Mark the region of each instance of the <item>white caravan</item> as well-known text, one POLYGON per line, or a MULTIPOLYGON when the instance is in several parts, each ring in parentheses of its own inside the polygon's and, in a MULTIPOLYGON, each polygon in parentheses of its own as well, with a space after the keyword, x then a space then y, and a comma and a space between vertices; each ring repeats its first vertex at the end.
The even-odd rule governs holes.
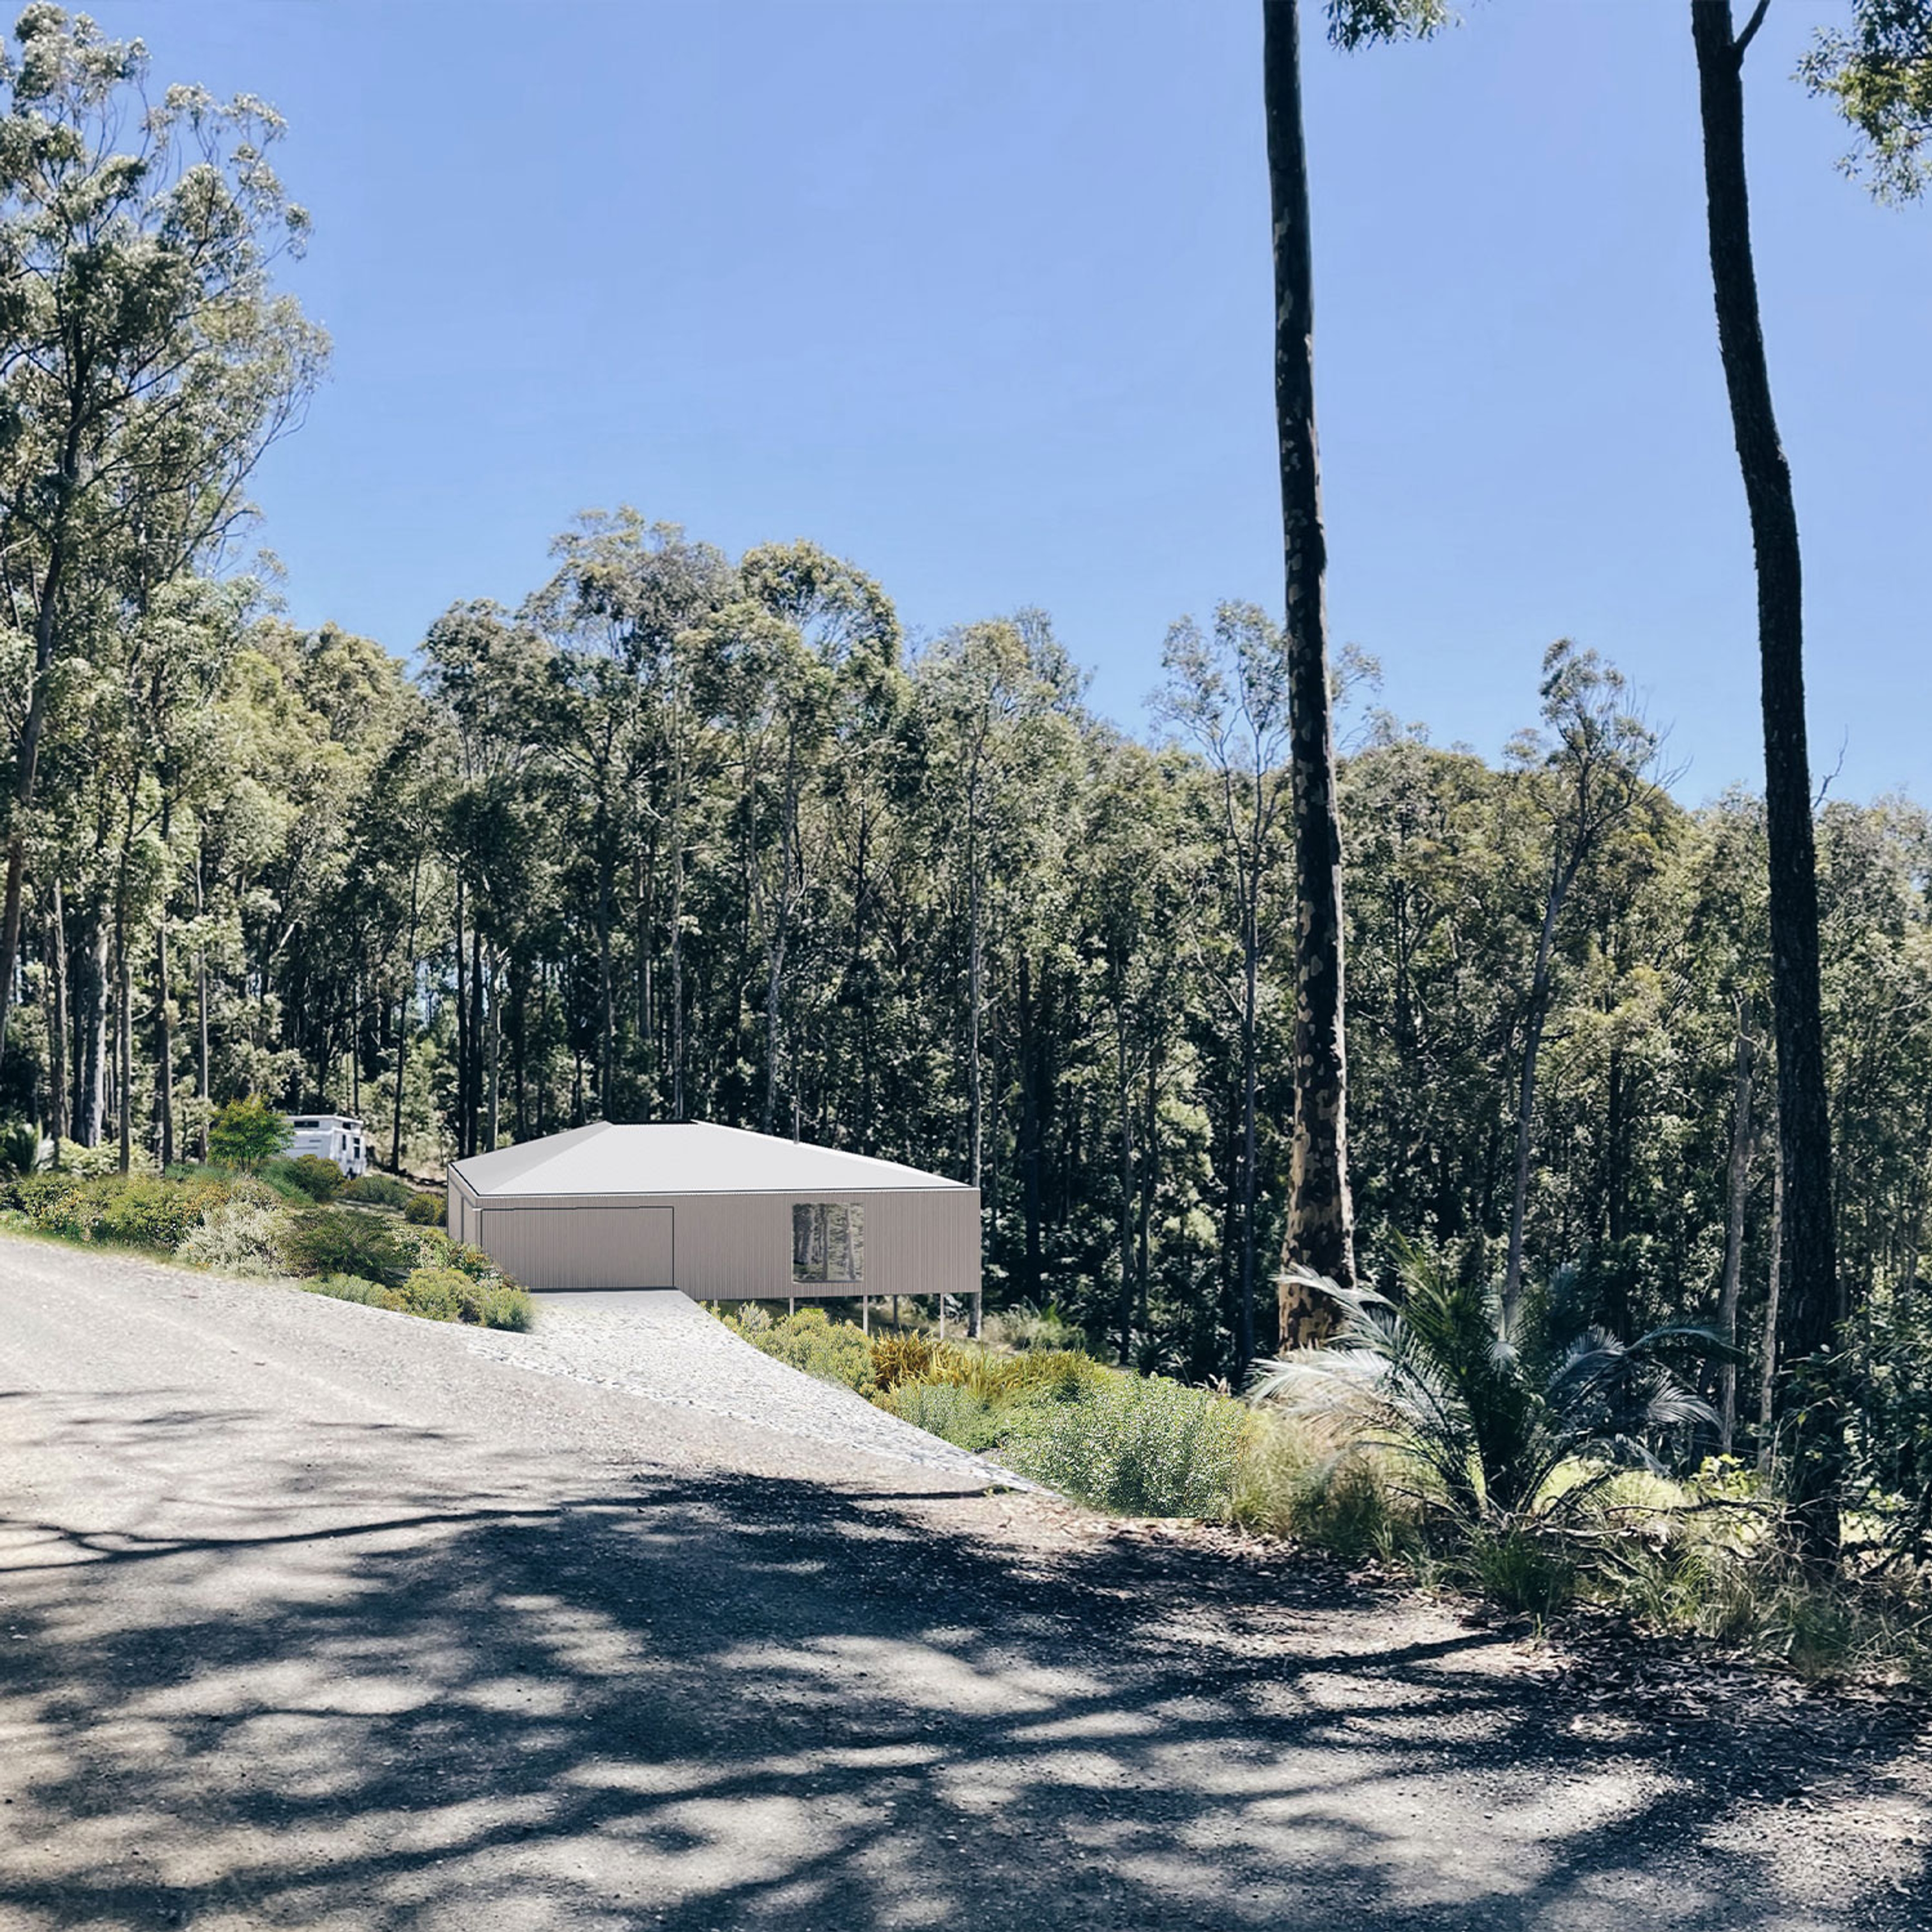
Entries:
POLYGON ((364 1174, 368 1166, 368 1145, 360 1118, 329 1114, 293 1117, 292 1122, 293 1136, 289 1151, 291 1156, 314 1156, 334 1162, 349 1178, 364 1174))

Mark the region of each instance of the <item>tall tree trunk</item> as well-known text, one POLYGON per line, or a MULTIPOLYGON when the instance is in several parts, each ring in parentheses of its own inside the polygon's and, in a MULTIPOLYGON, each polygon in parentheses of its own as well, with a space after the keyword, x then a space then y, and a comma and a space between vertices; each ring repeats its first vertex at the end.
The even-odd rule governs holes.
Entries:
POLYGON ((457 1053, 455 1089, 456 1114, 455 1136, 459 1158, 466 1157, 472 1150, 469 1142, 467 1101, 470 1059, 471 1050, 466 980, 464 911, 464 891, 462 873, 459 867, 455 878, 454 914, 457 1053))
POLYGON ((1162 1057, 1160 1037, 1157 1032, 1150 1047, 1145 1094, 1144 1130, 1137 1240, 1136 1268, 1138 1326, 1144 1334, 1149 1327, 1151 1224, 1160 1153, 1159 1100, 1162 1057))
POLYGON ((123 1175, 130 1172, 133 1108, 132 1057, 132 988, 124 926, 118 928, 116 943, 117 997, 118 1170, 123 1175))
POLYGON ((679 817, 674 813, 672 829, 670 958, 670 1030, 672 1119, 680 1123, 686 1118, 685 996, 683 980, 683 904, 685 874, 685 855, 679 817))
POLYGON ((976 1189, 982 1184, 984 1106, 981 1060, 983 958, 982 896, 978 860, 976 823, 969 815, 968 850, 969 901, 968 1042, 969 1124, 970 1184, 976 1189))
POLYGON ((1621 1244, 1628 1233, 1628 1195, 1625 1155, 1628 1084, 1623 1048, 1612 1044, 1607 1053, 1605 1132, 1605 1228, 1611 1244, 1621 1244))
POLYGON ((1264 83, 1275 290, 1275 387, 1284 548, 1295 874, 1298 898, 1294 1136, 1285 1258, 1348 1287, 1354 1284, 1353 1211, 1348 1182, 1342 859, 1327 650, 1325 534, 1322 519, 1314 392, 1312 257, 1306 149, 1301 110, 1298 0, 1264 0, 1264 83))
MULTIPOLYGON (((205 945, 197 947, 196 958, 197 1014, 196 1082, 198 1124, 196 1136, 197 1157, 205 1162, 208 1156, 210 1101, 211 1098, 208 970, 205 945)), ((195 865, 196 909, 198 922, 206 914, 202 871, 202 856, 198 838, 195 865)))
POLYGON ((494 1150, 498 1144, 500 1127, 500 1072, 501 1049, 501 967, 494 943, 488 950, 488 1040, 486 1150, 494 1150))
POLYGON ((484 1022, 484 994, 482 936, 479 923, 472 916, 470 943, 470 1081, 465 1098, 465 1135, 469 1150, 472 1154, 480 1150, 486 1045, 484 1022))
POLYGON ((61 883, 57 876, 52 886, 52 951, 54 1010, 50 1032, 50 1132, 53 1140, 57 1166, 61 1140, 70 1136, 69 1110, 70 1083, 68 1056, 69 1018, 68 961, 64 908, 61 883))
POLYGON ((1029 952, 1024 945, 1019 948, 1017 964, 1018 1046, 1020 1111, 1018 1158, 1020 1171, 1024 1243, 1022 1274, 1024 1292, 1028 1299, 1036 1299, 1040 1292, 1042 1276, 1041 1100, 1038 1046, 1039 1016, 1034 1010, 1033 978, 1029 952))
POLYGON ((405 982, 398 1010, 394 1084, 392 1106, 391 1170, 400 1174, 400 1151, 404 1084, 407 1058, 409 1012, 416 989, 417 965, 416 955, 422 860, 419 851, 412 862, 409 934, 405 956, 405 982))
POLYGON ((36 599, 34 656, 27 710, 15 747, 14 790, 8 820, 4 906, 0 906, 0 1062, 4 1062, 11 997, 19 947, 28 817, 32 808, 56 646, 58 602, 67 561, 68 506, 80 477, 80 441, 82 424, 77 409, 68 427, 57 484, 58 496, 48 560, 36 599))
POLYGON ((1521 1298, 1525 1220, 1533 1140, 1535 1094, 1540 1045, 1546 1023, 1553 967, 1554 941, 1562 909, 1578 866, 1574 854, 1567 863, 1560 856, 1554 862, 1534 959, 1525 1023, 1525 1040, 1519 1078, 1510 1214, 1502 1300, 1503 1325, 1506 1332, 1514 1323, 1521 1298))
POLYGON ((100 1146, 105 1132, 106 1094, 110 1078, 107 1026, 110 1003, 109 983, 110 934, 98 906, 87 914, 90 934, 86 994, 80 1018, 86 1031, 85 1051, 82 1054, 82 1077, 79 1141, 89 1150, 100 1146))
POLYGON ((1691 0, 1692 26, 1699 72, 1710 252, 1720 350, 1753 537, 1756 571, 1769 862, 1769 905, 1779 1119, 1785 1178, 1784 1233, 1788 1269, 1780 1340, 1784 1374, 1808 1382, 1792 1405, 1787 1484, 1805 1544, 1814 1556, 1834 1554, 1839 1538, 1837 1490, 1843 1450, 1841 1416, 1820 1382, 1832 1340, 1838 1298, 1832 1206, 1832 1162, 1820 1007, 1817 895, 1803 676, 1801 553, 1791 482, 1773 410, 1752 254, 1744 134, 1742 59, 1765 11, 1762 0, 1741 34, 1734 35, 1730 0, 1691 0))
POLYGON ((1244 976, 1241 1033, 1241 1088, 1238 1298, 1234 1365, 1237 1384, 1245 1377, 1255 1355, 1253 1312, 1256 1253, 1256 1210, 1258 1198, 1258 1126, 1257 1123, 1258 933, 1258 911, 1252 903, 1252 891, 1244 920, 1244 976))
POLYGON ((1757 1465, 1760 1472, 1768 1472, 1772 1467, 1775 1432, 1774 1400, 1780 1350, 1780 1321, 1784 1250, 1784 1233, 1786 1192, 1784 1139, 1780 1131, 1774 1138, 1774 1167, 1772 1221, 1769 1237, 1768 1286, 1762 1337, 1757 1465))
POLYGON ((164 1172, 175 1162, 175 1124, 172 1089, 172 1060, 173 1042, 170 996, 170 972, 166 911, 164 901, 160 910, 157 937, 156 1054, 157 1102, 160 1130, 160 1160, 164 1172))
POLYGON ((1736 1044, 1731 1142, 1727 1172, 1728 1214, 1720 1296, 1719 1330, 1724 1340, 1733 1353, 1726 1358, 1720 1370, 1720 1452, 1727 1456, 1732 1450, 1736 1416, 1737 1364, 1735 1354, 1744 1240, 1746 1197, 1752 1134, 1751 1114, 1754 1046, 1750 1034, 1749 1009, 1740 1001, 1736 1044))
POLYGON ((1119 1229, 1120 1273, 1118 1314, 1120 1339, 1119 1359, 1124 1366, 1130 1360, 1133 1323, 1134 1251, 1135 1210, 1132 1082, 1128 1051, 1128 1022, 1124 994, 1116 1001, 1116 1074, 1120 1202, 1119 1229))

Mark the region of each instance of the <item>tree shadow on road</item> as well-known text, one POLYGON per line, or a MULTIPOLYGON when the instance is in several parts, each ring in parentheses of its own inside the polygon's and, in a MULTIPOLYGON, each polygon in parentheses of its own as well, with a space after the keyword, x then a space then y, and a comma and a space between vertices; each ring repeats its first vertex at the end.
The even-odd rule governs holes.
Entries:
MULTIPOLYGON (((1840 1805, 1905 1810, 1924 1802, 1914 1736, 1863 1716, 1729 1715, 1700 1729, 1585 1712, 1526 1670, 1514 1640, 1286 1562, 1256 1564, 1142 1540, 986 1534, 1001 1504, 739 1474, 624 1475, 568 1489, 554 1472, 516 1469, 489 1496, 465 1496, 434 1434, 392 1432, 375 1445, 393 1478, 380 1508, 366 1493, 370 1432, 341 1424, 309 1455, 268 1471, 278 1507, 184 1528, 181 1511, 76 1526, 19 1514, 4 1528, 8 1608, 0 1684, 17 1745, 0 1774, 14 1849, 0 1878, 0 1922, 10 1925, 760 1928, 1420 1928, 1932 1925, 1920 1851, 1906 1845, 1855 1878, 1828 1852, 1834 1814, 1777 1810, 1828 1764, 1840 1805)), ((158 1425, 250 1450, 245 1416, 175 1408, 158 1425)), ((139 1454, 142 1424, 93 1409, 116 1455, 139 1454)))

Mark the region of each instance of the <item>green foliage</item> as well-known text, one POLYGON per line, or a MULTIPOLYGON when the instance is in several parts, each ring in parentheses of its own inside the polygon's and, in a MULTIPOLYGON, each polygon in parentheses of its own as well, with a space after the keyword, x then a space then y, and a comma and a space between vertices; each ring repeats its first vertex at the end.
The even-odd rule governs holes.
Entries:
POLYGON ((244 1276, 269 1276, 284 1270, 281 1244, 290 1226, 285 1212, 260 1199, 235 1198, 204 1209, 199 1226, 189 1229, 176 1250, 176 1259, 218 1272, 244 1276))
POLYGON ((313 1202, 324 1204, 337 1198, 344 1190, 344 1177, 337 1163, 321 1156, 306 1154, 290 1160, 279 1160, 267 1164, 262 1177, 272 1185, 284 1181, 313 1202))
POLYGON ((386 1309, 394 1309, 398 1305, 398 1290, 350 1274, 330 1274, 301 1282, 298 1285, 304 1291, 332 1298, 386 1309))
POLYGON ((1007 1444, 1006 1456, 1017 1471, 1096 1508, 1139 1516, 1223 1516, 1232 1506, 1236 1448, 1245 1419, 1241 1405, 1207 1390, 1188 1388, 1164 1378, 1115 1376, 1078 1399, 1043 1408, 1027 1432, 1007 1444))
POLYGON ((282 1240, 282 1253, 292 1273, 320 1276, 340 1274, 376 1281, 390 1287, 400 1286, 414 1270, 413 1257, 384 1220, 354 1209, 320 1208, 298 1215, 282 1240))
POLYGON ((478 1286, 466 1275, 452 1268, 420 1268, 412 1271, 398 1290, 394 1305, 409 1312, 430 1319, 454 1322, 464 1319, 466 1304, 474 1306, 478 1286))
POLYGON ((335 1198, 341 1201, 406 1209, 418 1196, 408 1184, 394 1176, 373 1171, 341 1182, 335 1198))
POLYGON ((442 1227, 447 1224, 447 1198, 442 1194, 412 1191, 404 1207, 404 1220, 414 1225, 442 1227))
POLYGON ((1508 1609, 1546 1618, 1567 1606, 1576 1597, 1579 1585, 1579 1568, 1574 1552, 1559 1534, 1516 1526, 1497 1530, 1478 1528, 1462 1548, 1456 1573, 1466 1576, 1486 1594, 1508 1609))
POLYGON ((1875 200, 1896 204, 1918 199, 1932 177, 1932 0, 1852 0, 1852 31, 1820 28, 1798 67, 1798 76, 1813 94, 1830 98, 1858 136, 1858 146, 1839 164, 1846 174, 1867 180, 1875 200))
POLYGON ((0 1124, 0 1178, 24 1176, 34 1172, 42 1161, 42 1138, 38 1126, 29 1120, 0 1124))
POLYGON ((1256 1415, 1239 1444, 1233 1512, 1235 1520, 1253 1530, 1327 1550, 1351 1562, 1371 1557, 1390 1562, 1420 1547, 1420 1533, 1416 1511, 1385 1458, 1364 1444, 1325 1438, 1296 1418, 1264 1412, 1256 1415))
POLYGON ((1012 1418, 1010 1404, 1002 1408, 962 1383, 903 1381, 875 1398, 879 1406, 911 1425, 976 1454, 997 1448, 1006 1433, 1012 1418))
POLYGON ((1675 1345, 1688 1340, 1708 1348, 1714 1338, 1688 1330, 1658 1331, 1626 1346, 1601 1330, 1590 1329, 1558 1351, 1529 1331, 1538 1309, 1528 1301, 1508 1321, 1494 1288, 1456 1272, 1440 1256, 1410 1246, 1400 1251, 1404 1296, 1400 1306, 1371 1290, 1343 1291, 1331 1281, 1316 1284, 1342 1310, 1342 1326, 1330 1346, 1290 1361, 1260 1364, 1252 1395, 1257 1402, 1283 1398, 1292 1408, 1411 1460, 1430 1494, 1468 1527, 1508 1528, 1543 1504, 1568 1513, 1588 1498, 1623 1461, 1654 1462, 1647 1439, 1715 1420, 1712 1411, 1672 1376, 1662 1358, 1675 1345), (1565 1463, 1589 1464, 1588 1478, 1552 1490, 1550 1478, 1565 1463))
POLYGON ((831 1322, 822 1309, 811 1306, 782 1319, 753 1327, 740 1318, 725 1318, 726 1324, 760 1351, 820 1379, 842 1385, 870 1396, 878 1386, 869 1340, 857 1324, 831 1322))
POLYGON ((220 1208, 234 1198, 231 1189, 216 1180, 173 1184, 158 1177, 132 1177, 86 1183, 86 1195, 96 1204, 91 1238, 97 1240, 145 1246, 172 1252, 210 1209, 220 1208))
MULTIPOLYGON (((872 1338, 871 1355, 877 1388, 883 1394, 902 1382, 917 1382, 931 1378, 935 1369, 952 1351, 931 1336, 914 1332, 903 1334, 881 1334, 872 1338)), ((752 1332, 741 1324, 742 1332, 752 1332)))
POLYGON ((246 1172, 258 1172, 286 1149, 293 1136, 288 1118, 268 1108, 257 1095, 227 1102, 217 1112, 208 1128, 209 1160, 215 1165, 246 1172))
POLYGON ((392 1285, 350 1274, 332 1273, 298 1284, 308 1292, 440 1322, 457 1322, 525 1332, 534 1326, 534 1303, 528 1292, 499 1277, 484 1283, 454 1268, 428 1267, 414 1269, 400 1285, 392 1285))
POLYGON ((1088 1345, 1085 1331, 1050 1302, 1042 1308, 1023 1300, 986 1318, 982 1338, 988 1346, 1024 1351, 1084 1352, 1088 1345))
POLYGON ((220 1178, 204 1176, 180 1181, 144 1174, 83 1176, 44 1171, 0 1184, 0 1198, 22 1211, 34 1231, 63 1239, 173 1250, 208 1211, 233 1198, 233 1187, 220 1178))

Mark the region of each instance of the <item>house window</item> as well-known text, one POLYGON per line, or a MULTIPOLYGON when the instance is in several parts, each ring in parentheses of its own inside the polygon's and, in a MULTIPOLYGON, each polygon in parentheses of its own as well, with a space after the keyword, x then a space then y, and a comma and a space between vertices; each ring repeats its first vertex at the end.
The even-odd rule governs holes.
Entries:
POLYGON ((860 1283, 864 1279, 864 1211, 859 1204, 798 1203, 793 1207, 793 1281, 796 1283, 860 1283))

